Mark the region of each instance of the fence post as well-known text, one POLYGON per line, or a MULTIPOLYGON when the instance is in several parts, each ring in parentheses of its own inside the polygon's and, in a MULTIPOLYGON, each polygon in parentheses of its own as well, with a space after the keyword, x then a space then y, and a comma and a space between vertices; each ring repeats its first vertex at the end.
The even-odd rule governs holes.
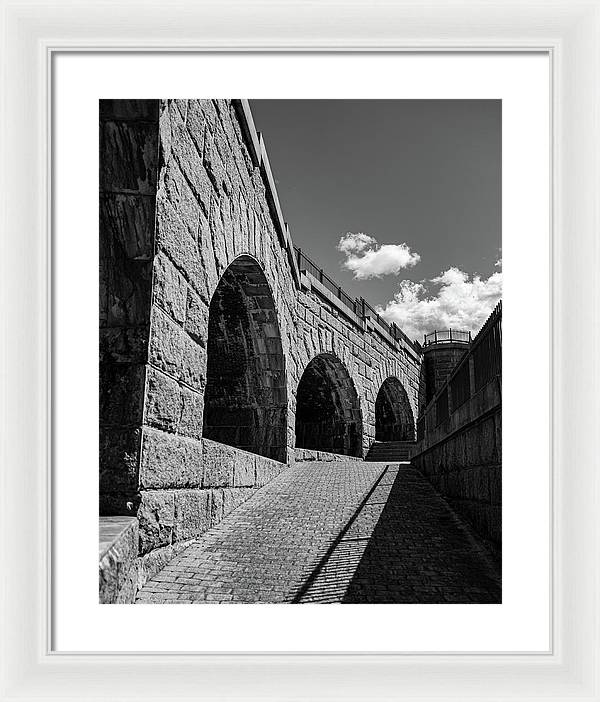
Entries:
POLYGON ((474 357, 471 352, 468 359, 469 371, 469 398, 473 397, 475 394, 475 374, 474 357))

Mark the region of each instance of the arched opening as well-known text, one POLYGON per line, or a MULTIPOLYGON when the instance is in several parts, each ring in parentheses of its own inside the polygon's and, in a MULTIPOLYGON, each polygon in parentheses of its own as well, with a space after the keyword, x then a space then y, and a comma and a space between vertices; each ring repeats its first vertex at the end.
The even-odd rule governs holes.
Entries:
POLYGON ((331 354, 322 354, 312 359, 307 366, 298 385, 296 412, 296 447, 362 457, 362 421, 358 397, 352 380, 347 370, 340 360, 331 354))
POLYGON ((252 257, 244 255, 235 260, 224 273, 211 300, 208 325, 207 358, 207 381, 204 402, 203 435, 207 438, 280 461, 286 462, 287 426, 287 396, 284 358, 276 310, 272 294, 262 269, 252 257))
POLYGON ((375 404, 375 440, 384 442, 391 441, 415 441, 415 428, 413 414, 407 393, 400 381, 396 378, 390 377, 383 382, 377 396, 375 404))

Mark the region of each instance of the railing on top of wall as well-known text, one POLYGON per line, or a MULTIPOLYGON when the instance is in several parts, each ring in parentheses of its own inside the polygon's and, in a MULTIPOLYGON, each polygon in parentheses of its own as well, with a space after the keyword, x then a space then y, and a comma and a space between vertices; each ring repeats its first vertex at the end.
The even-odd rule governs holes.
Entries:
POLYGON ((501 331, 502 313, 502 301, 499 301, 481 329, 472 341, 468 350, 459 362, 445 383, 431 400, 417 421, 417 441, 424 439, 427 430, 435 429, 449 419, 451 415, 495 377, 502 377, 502 335, 501 331))
POLYGON ((424 334, 424 339, 423 348, 434 344, 455 343, 470 343, 472 339, 470 331, 464 331, 450 329, 442 331, 435 331, 429 334, 424 334))
POLYGON ((352 298, 320 267, 315 264, 299 247, 295 247, 298 269, 307 272, 311 275, 358 317, 363 319, 369 318, 388 334, 394 341, 403 341, 418 354, 420 351, 420 345, 412 340, 394 323, 388 324, 374 308, 363 298, 352 298))

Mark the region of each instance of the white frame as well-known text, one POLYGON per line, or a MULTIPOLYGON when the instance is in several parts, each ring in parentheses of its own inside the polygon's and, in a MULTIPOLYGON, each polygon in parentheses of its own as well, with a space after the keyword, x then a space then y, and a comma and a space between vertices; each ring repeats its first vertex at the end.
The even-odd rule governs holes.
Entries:
POLYGON ((113 4, 79 0, 60 5, 33 0, 27 3, 2 3, 2 148, 1 178, 3 250, 0 260, 3 380, 0 538, 3 570, 0 622, 0 699, 144 699, 150 696, 214 699, 309 700, 355 699, 600 700, 599 600, 600 508, 597 452, 594 439, 598 427, 600 388, 597 317, 599 299, 600 125, 600 6, 597 0, 496 0, 405 0, 394 4, 323 0, 318 3, 180 0, 176 5, 118 1, 113 4), (56 654, 49 652, 49 587, 50 403, 49 304, 50 236, 49 65, 56 50, 422 50, 548 51, 552 58, 553 94, 553 405, 554 559, 553 653, 510 655, 317 654, 173 655, 56 654))

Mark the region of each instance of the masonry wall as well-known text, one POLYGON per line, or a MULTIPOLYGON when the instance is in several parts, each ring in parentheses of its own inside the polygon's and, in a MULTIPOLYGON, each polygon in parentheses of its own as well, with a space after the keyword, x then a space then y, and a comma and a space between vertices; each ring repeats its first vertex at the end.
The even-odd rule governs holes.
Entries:
MULTIPOLYGON (((228 101, 161 101, 159 121, 160 166, 156 199, 156 227, 148 363, 144 407, 139 484, 140 553, 144 554, 167 548, 199 535, 221 520, 224 515, 286 466, 281 463, 203 439, 203 409, 207 380, 207 353, 209 306, 224 271, 241 256, 251 257, 262 271, 273 296, 284 353, 289 352, 293 331, 294 286, 282 245, 273 225, 262 174, 248 152, 233 105, 228 101)), ((290 444, 286 428, 283 444, 290 444)))
POLYGON ((159 148, 158 139, 158 102, 142 100, 102 100, 100 104, 100 266, 99 271, 100 331, 100 510, 102 514, 130 514, 135 508, 138 489, 138 470, 141 450, 145 376, 148 351, 154 245, 155 206, 159 148))
POLYGON ((499 549, 502 541, 502 417, 498 383, 488 385, 476 398, 469 401, 470 406, 463 406, 461 413, 464 417, 455 417, 448 435, 431 444, 412 458, 412 464, 422 472, 456 512, 460 514, 486 539, 499 549))
POLYGON ((357 319, 353 321, 311 288, 309 281, 298 294, 298 314, 297 321, 298 343, 295 348, 293 373, 295 383, 313 357, 321 353, 331 352, 340 359, 350 374, 359 399, 362 418, 362 456, 366 455, 375 437, 375 401, 380 388, 386 378, 397 378, 402 384, 408 395, 411 411, 416 423, 419 393, 420 358, 413 352, 398 345, 393 346, 382 338, 374 327, 357 319))

